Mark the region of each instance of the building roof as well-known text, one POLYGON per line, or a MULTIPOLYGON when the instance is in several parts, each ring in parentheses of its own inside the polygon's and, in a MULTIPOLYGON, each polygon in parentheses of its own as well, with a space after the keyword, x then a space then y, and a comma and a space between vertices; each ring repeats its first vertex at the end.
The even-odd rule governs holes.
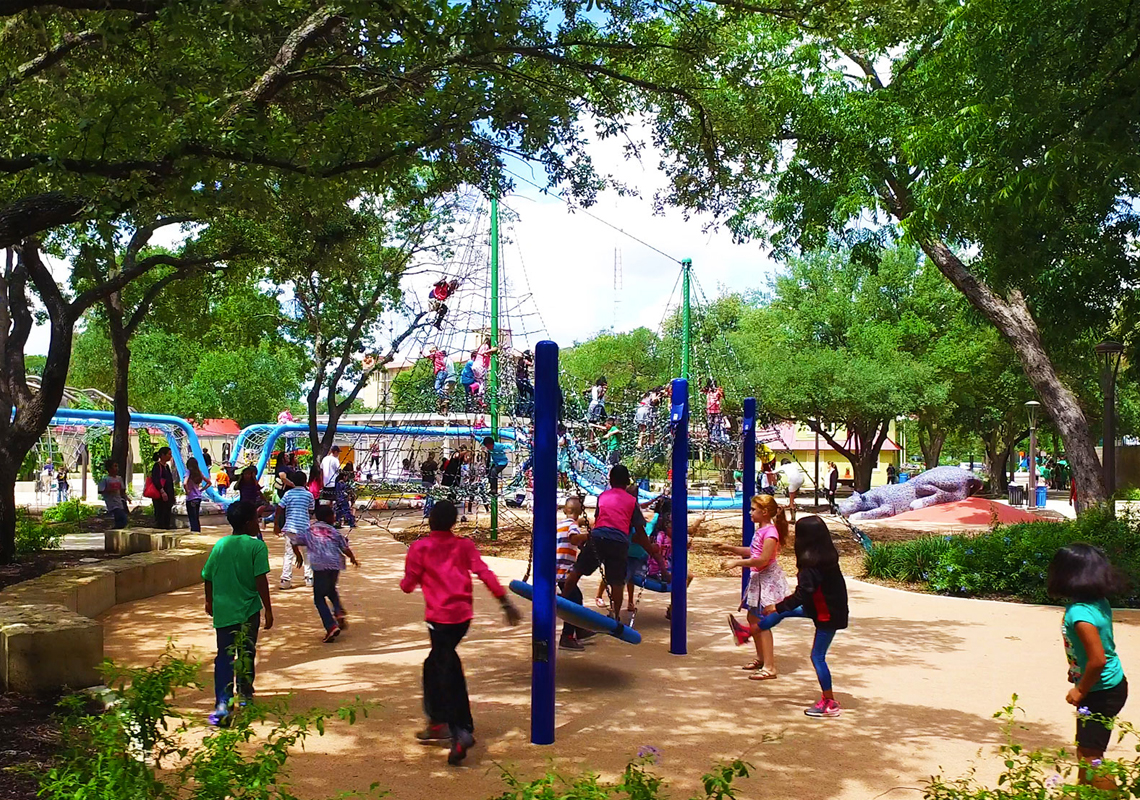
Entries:
POLYGON ((242 430, 234 420, 226 418, 227 419, 206 419, 200 423, 196 422, 192 422, 194 430, 199 434, 218 436, 237 436, 242 430))

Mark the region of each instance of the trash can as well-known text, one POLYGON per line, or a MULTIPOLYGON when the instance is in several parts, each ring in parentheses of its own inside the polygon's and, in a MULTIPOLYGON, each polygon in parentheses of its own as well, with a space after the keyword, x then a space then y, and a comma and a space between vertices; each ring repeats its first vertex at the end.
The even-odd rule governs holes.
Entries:
POLYGON ((1043 508, 1046 506, 1047 498, 1047 486, 1040 484, 1036 488, 1036 507, 1043 508))
POLYGON ((898 472, 898 481, 900 484, 908 481, 909 477, 908 473, 904 472, 898 472))
POLYGON ((1008 486, 1009 500, 1010 506, 1025 506, 1027 501, 1026 492, 1026 488, 1020 485, 1012 484, 1008 486))

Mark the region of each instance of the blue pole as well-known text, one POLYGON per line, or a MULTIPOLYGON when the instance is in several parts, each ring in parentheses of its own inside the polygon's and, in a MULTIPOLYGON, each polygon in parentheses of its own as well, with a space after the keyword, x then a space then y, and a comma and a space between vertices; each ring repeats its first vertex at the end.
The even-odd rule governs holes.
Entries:
MULTIPOLYGON (((751 501, 755 493, 756 430, 755 432, 756 402, 755 398, 745 398, 743 407, 742 495, 742 507, 743 511, 742 528, 742 546, 750 547, 755 531, 755 525, 751 518, 751 501)), ((742 586, 742 596, 746 591, 750 576, 750 570, 746 567, 743 571, 742 586)))
POLYGON ((689 402, 688 381, 683 378, 673 380, 671 421, 674 431, 672 458, 672 566, 671 600, 672 604, 670 653, 677 655, 687 655, 687 610, 688 490, 687 485, 689 438, 689 402))
POLYGON ((531 741, 535 744, 548 745, 555 742, 556 570, 557 517, 557 420, 558 398, 558 347, 553 341, 540 341, 535 348, 535 411, 533 465, 533 538, 532 687, 531 741))

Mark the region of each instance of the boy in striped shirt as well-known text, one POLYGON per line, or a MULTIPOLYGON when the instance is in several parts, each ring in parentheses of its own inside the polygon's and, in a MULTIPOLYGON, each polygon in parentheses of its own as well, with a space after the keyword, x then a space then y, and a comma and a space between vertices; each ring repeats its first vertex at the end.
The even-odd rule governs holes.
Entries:
MULTIPOLYGON (((583 510, 582 501, 577 497, 569 497, 563 507, 564 517, 559 521, 557 529, 556 560, 556 579, 560 590, 569 571, 576 561, 580 546, 586 541, 588 534, 582 532, 578 524, 583 510)), ((593 635, 564 621, 559 645, 560 649, 580 651, 585 649, 580 640, 593 635)))

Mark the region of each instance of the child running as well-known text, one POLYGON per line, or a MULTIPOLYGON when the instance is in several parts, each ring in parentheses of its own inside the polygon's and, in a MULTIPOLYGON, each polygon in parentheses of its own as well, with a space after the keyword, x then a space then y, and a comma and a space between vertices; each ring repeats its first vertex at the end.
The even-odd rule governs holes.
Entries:
MULTIPOLYGON (((315 507, 315 497, 306 484, 305 473, 295 472, 289 479, 295 485, 285 492, 281 502, 284 512, 284 520, 277 534, 285 539, 284 557, 279 589, 284 590, 292 589, 292 577, 295 560, 299 554, 295 546, 298 535, 306 535, 310 529, 310 515, 315 507)), ((308 560, 304 560, 303 567, 306 585, 313 586, 313 569, 308 560)))
POLYGON ((211 616, 216 633, 217 653, 214 664, 215 709, 208 719, 212 725, 226 725, 232 710, 235 683, 239 702, 251 699, 254 691, 255 651, 263 607, 265 612, 264 630, 272 629, 274 622, 267 577, 269 570, 268 548, 259 537, 260 530, 256 506, 244 501, 236 501, 227 508, 227 518, 232 528, 232 534, 221 539, 215 544, 201 573, 204 581, 205 611, 211 616), (235 660, 248 666, 235 681, 235 660), (237 653, 239 637, 242 654, 237 653))
POLYGON ((344 534, 333 527, 334 515, 333 509, 325 504, 315 508, 314 515, 317 521, 305 532, 294 534, 293 545, 295 559, 302 561, 298 547, 306 547, 305 563, 312 568, 314 601, 325 630, 324 643, 332 643, 347 626, 346 616, 337 588, 339 573, 345 569, 346 554, 354 566, 360 566, 344 534))
MULTIPOLYGON (((569 497, 563 507, 564 516, 559 522, 557 528, 556 561, 556 580, 561 593, 568 573, 576 561, 580 546, 587 540, 587 534, 581 531, 579 521, 583 510, 581 498, 569 497)), ((581 642, 594 634, 564 621, 559 643, 560 649, 580 651, 585 649, 581 642)))
POLYGON ((448 764, 459 765, 475 743, 473 722, 463 668, 456 649, 468 630, 473 616, 472 573, 478 576, 500 603, 510 625, 517 625, 521 617, 493 572, 488 568, 471 539, 456 537, 452 530, 457 520, 458 510, 448 499, 436 501, 429 518, 430 534, 412 543, 406 556, 405 574, 400 583, 401 590, 408 594, 422 586, 425 603, 425 616, 432 648, 423 665, 424 710, 428 720, 427 728, 415 735, 421 741, 451 741, 448 764))
MULTIPOLYGON (((787 540, 789 527, 785 512, 771 495, 755 495, 751 502, 751 519, 757 526, 749 548, 718 543, 717 548, 723 552, 733 553, 745 557, 738 560, 727 561, 721 566, 725 570, 742 567, 752 570, 740 607, 746 609, 749 626, 742 634, 737 634, 738 644, 744 644, 751 630, 758 657, 742 668, 754 671, 749 679, 761 681, 778 678, 774 650, 774 637, 770 629, 760 629, 759 624, 764 615, 775 613, 777 604, 791 592, 785 574, 777 559, 780 550, 787 540)), ((730 614, 730 623, 736 632, 738 625, 730 614)))
MULTIPOLYGON (((776 604, 776 613, 767 615, 760 621, 759 630, 768 630, 786 617, 806 617, 813 620, 816 630, 811 653, 811 659, 822 693, 820 700, 803 712, 810 717, 839 717, 842 710, 834 695, 830 671, 826 661, 827 652, 837 631, 848 627, 849 609, 845 581, 839 566, 838 554, 826 525, 820 517, 813 515, 796 522, 794 546, 797 564, 797 586, 796 591, 776 604)), ((730 623, 739 645, 752 634, 730 616, 730 623)))
POLYGON ((1068 703, 1079 708, 1076 731, 1077 756, 1086 766, 1080 770, 1078 782, 1111 792, 1119 788, 1111 775, 1097 775, 1087 765, 1097 765, 1103 756, 1111 737, 1112 724, 1110 720, 1118 715, 1127 700, 1128 690, 1127 680, 1115 649, 1112 610, 1107 597, 1123 588, 1119 576, 1102 550, 1091 545, 1078 543, 1065 546, 1056 553, 1048 569, 1047 588, 1051 596, 1068 600, 1063 617, 1062 632, 1065 651, 1069 665, 1068 679, 1073 685, 1066 697, 1068 703))

